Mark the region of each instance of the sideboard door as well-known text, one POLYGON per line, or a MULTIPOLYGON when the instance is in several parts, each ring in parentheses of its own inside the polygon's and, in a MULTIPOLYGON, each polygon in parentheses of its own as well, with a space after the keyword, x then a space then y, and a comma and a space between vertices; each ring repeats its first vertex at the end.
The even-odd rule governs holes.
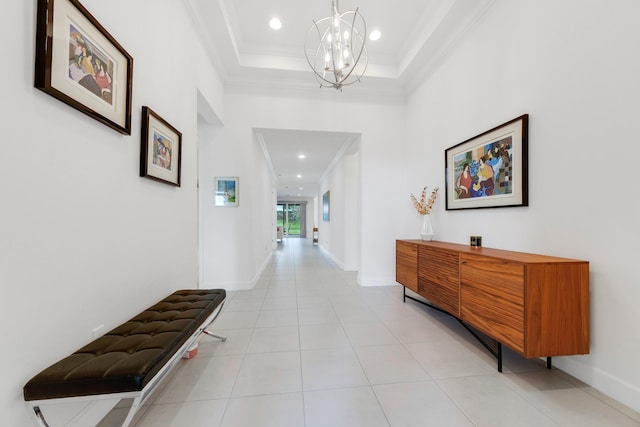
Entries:
POLYGON ((521 354, 525 352, 524 321, 524 268, 523 264, 477 255, 461 254, 461 319, 471 325, 521 354))
POLYGON ((418 268, 418 251, 417 244, 403 241, 396 241, 396 281, 404 286, 417 293, 418 291, 418 276, 417 272, 418 268))

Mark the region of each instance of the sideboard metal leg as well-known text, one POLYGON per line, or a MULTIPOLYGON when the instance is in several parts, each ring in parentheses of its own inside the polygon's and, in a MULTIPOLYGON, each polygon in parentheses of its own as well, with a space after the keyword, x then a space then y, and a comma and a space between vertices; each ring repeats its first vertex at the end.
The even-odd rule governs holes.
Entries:
POLYGON ((547 369, 551 370, 552 368, 552 357, 547 357, 546 363, 547 369))
POLYGON ((403 303, 406 303, 406 288, 407 287, 403 286, 403 303))
POLYGON ((428 307, 441 312, 450 316, 454 318, 476 339, 498 360, 498 372, 502 372, 502 345, 500 342, 494 341, 497 345, 497 350, 495 350, 479 335, 469 326, 462 320, 452 315, 448 312, 440 308, 429 303, 415 298, 409 295, 406 295, 406 287, 403 287, 403 302, 406 301, 406 298, 427 306, 428 307))

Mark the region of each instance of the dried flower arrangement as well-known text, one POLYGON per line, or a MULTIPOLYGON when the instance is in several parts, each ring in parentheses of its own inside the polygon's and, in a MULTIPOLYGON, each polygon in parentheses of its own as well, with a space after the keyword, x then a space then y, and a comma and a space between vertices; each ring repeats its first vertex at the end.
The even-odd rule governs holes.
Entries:
POLYGON ((427 185, 423 189, 421 196, 419 200, 412 194, 410 194, 411 200, 419 215, 428 215, 432 210, 437 194, 439 188, 437 187, 433 190, 428 200, 426 197, 427 185))

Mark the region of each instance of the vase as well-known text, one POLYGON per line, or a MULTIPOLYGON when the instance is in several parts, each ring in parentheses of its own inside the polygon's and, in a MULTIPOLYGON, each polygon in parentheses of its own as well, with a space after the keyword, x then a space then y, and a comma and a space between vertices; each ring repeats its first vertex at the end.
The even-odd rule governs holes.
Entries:
POLYGON ((423 215, 423 225, 421 235, 422 240, 427 241, 429 241, 433 239, 434 234, 430 219, 430 215, 426 214, 427 215, 423 215))

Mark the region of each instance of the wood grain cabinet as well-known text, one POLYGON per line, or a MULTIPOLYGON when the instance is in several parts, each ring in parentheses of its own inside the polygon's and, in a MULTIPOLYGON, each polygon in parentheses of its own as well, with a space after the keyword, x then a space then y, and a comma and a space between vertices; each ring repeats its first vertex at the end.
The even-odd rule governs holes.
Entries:
POLYGON ((412 242, 397 241, 396 246, 396 281, 406 287, 415 292, 418 292, 418 277, 417 273, 418 253, 418 246, 412 242))
POLYGON ((443 249, 434 248, 424 245, 418 245, 418 293, 449 313, 460 318, 459 261, 459 252, 443 249))
POLYGON ((487 248, 479 248, 443 242, 425 242, 418 240, 399 240, 396 244, 397 258, 396 281, 424 297, 436 306, 527 358, 582 354, 589 354, 589 263, 585 261, 487 248))

